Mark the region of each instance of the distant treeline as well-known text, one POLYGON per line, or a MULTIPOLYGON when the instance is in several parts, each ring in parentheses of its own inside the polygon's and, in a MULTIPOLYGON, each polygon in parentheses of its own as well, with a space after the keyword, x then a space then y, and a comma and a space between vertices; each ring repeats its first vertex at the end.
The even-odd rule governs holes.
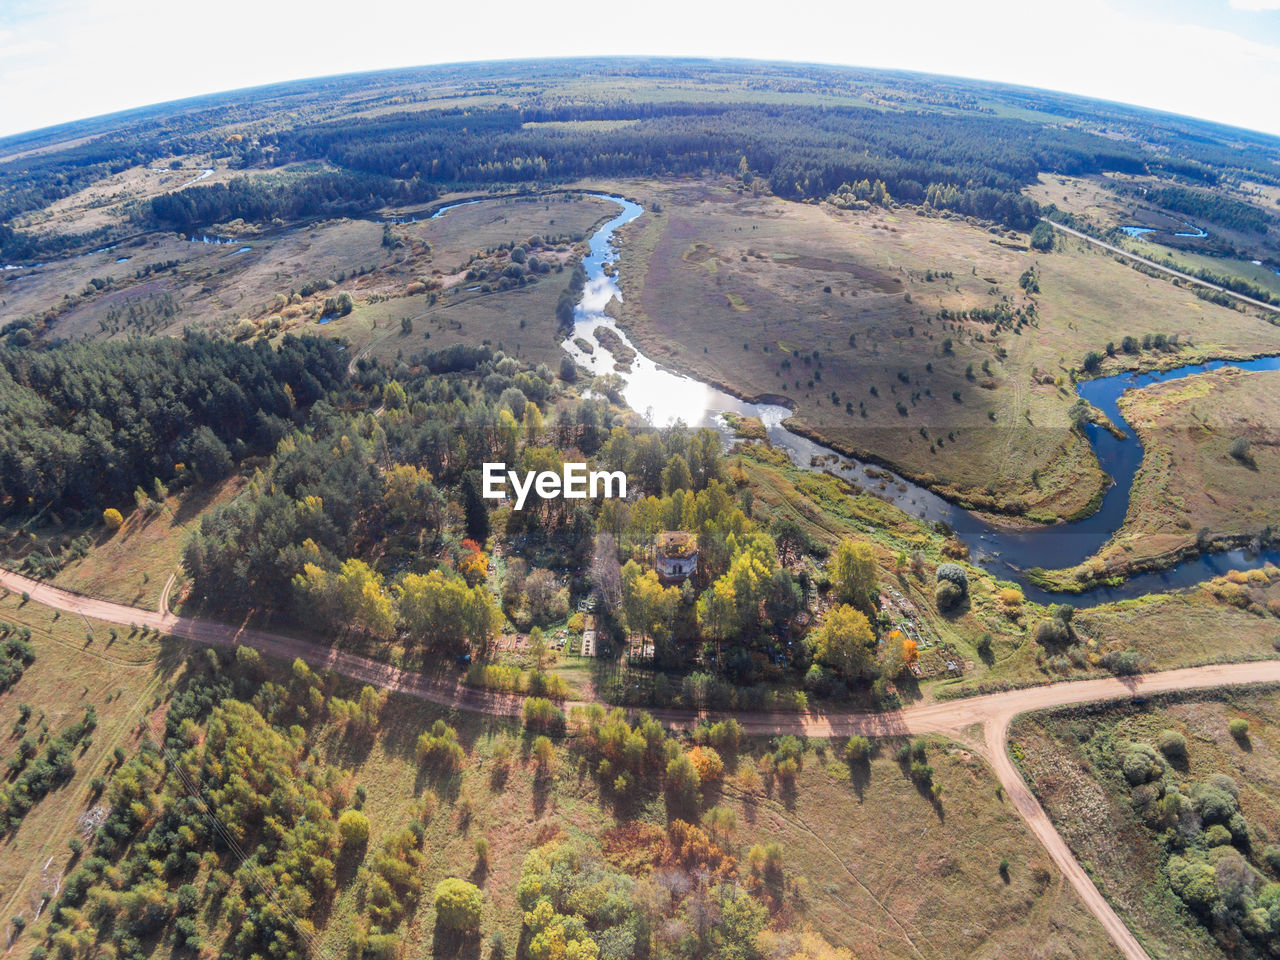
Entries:
POLYGON ((1250 233, 1265 234, 1268 226, 1275 222, 1274 218, 1254 206, 1231 198, 1176 186, 1154 188, 1146 194, 1146 199, 1157 205, 1187 216, 1217 224, 1221 226, 1250 233))
POLYGON ((402 178, 420 178, 457 187, 513 182, 555 182, 583 177, 737 172, 744 156, 752 173, 767 179, 776 194, 793 199, 823 198, 845 183, 882 180, 895 200, 922 202, 935 184, 955 210, 1027 228, 1033 221, 1035 207, 1019 193, 1042 169, 1074 174, 1111 170, 1141 172, 1147 169, 1141 147, 1082 132, 993 117, 884 112, 864 108, 705 103, 615 104, 535 109, 448 110, 353 118, 282 132, 271 138, 281 161, 325 160, 342 168, 402 178), (615 127, 559 125, 570 121, 625 121, 615 127))
POLYGON ((236 219, 258 222, 280 219, 287 221, 316 216, 336 217, 353 215, 383 206, 432 200, 436 195, 436 188, 420 179, 400 180, 378 174, 339 171, 318 173, 280 180, 240 177, 224 183, 193 187, 153 198, 146 210, 145 219, 150 226, 185 232, 236 219))
POLYGON ((182 339, 166 338, 128 342, 64 344, 41 352, 0 346, 0 454, 0 515, 128 506, 140 485, 150 496, 157 481, 169 484, 178 474, 177 464, 207 479, 219 478, 242 456, 267 453, 294 427, 298 414, 346 379, 346 360, 339 344, 329 339, 286 335, 277 350, 263 340, 247 345, 190 334, 182 339))
MULTIPOLYGON (((1266 135, 1100 101, 963 80, 810 65, 614 58, 522 63, 517 77, 503 64, 456 65, 304 81, 168 104, 0 140, 13 159, 0 163, 0 225, 81 189, 113 172, 202 152, 237 170, 272 170, 286 163, 324 161, 337 170, 196 186, 140 206, 142 222, 186 232, 230 219, 263 220, 360 213, 388 202, 429 200, 438 189, 566 182, 583 177, 713 173, 736 175, 745 156, 750 175, 765 178, 778 195, 795 199, 824 198, 847 184, 882 181, 895 201, 931 202, 959 212, 1027 229, 1035 207, 1020 191, 1040 173, 1150 172, 1212 186, 1226 176, 1276 184, 1277 140, 1266 135), (503 100, 501 105, 422 110, 444 84, 503 100), (569 76, 587 85, 578 104, 541 104, 544 90, 569 76), (633 102, 622 98, 659 83, 666 91, 697 90, 686 102, 633 102), (342 117, 344 101, 355 111, 379 102, 404 104, 402 113, 342 117), (999 105, 1019 111, 1020 119, 1000 115, 999 105), (860 100, 864 105, 830 105, 833 99, 860 100)), ((54 240, 0 227, 0 258, 11 261, 53 256, 94 241, 92 236, 54 240)))

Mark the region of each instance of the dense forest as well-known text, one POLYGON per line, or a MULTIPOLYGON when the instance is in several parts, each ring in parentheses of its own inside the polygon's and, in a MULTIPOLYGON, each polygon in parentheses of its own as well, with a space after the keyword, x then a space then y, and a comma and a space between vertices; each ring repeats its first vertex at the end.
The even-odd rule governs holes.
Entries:
POLYGON ((1170 186, 1148 190, 1146 197, 1152 203, 1185 215, 1249 233, 1264 234, 1269 226, 1275 223, 1275 219, 1256 207, 1230 198, 1177 186, 1170 186))
POLYGON ((210 224, 242 219, 253 222, 266 222, 277 219, 289 221, 318 216, 329 217, 350 216, 383 206, 425 201, 436 197, 436 189, 420 179, 398 180, 382 175, 344 172, 323 172, 282 180, 240 177, 229 182, 197 187, 161 195, 152 199, 144 217, 151 227, 187 232, 210 224))
POLYGON ((245 455, 269 453, 305 410, 344 381, 347 365, 340 345, 331 340, 286 335, 277 348, 263 341, 247 345, 190 334, 184 337, 114 343, 63 344, 40 352, 11 346, 0 347, 0 407, 7 413, 0 427, 0 513, 17 515, 123 507, 134 500, 137 487, 151 497, 157 487, 191 474, 209 480, 224 476, 245 455))
POLYGON ((346 120, 283 132, 269 139, 276 155, 285 160, 324 159, 343 168, 456 185, 563 181, 588 176, 631 176, 704 172, 736 173, 744 156, 750 172, 767 179, 777 194, 795 199, 825 197, 844 183, 881 180, 895 200, 922 202, 931 184, 951 187, 948 202, 964 212, 1028 228, 1034 216, 1034 205, 1018 192, 1044 168, 1073 173, 1146 169, 1139 149, 1083 133, 979 115, 959 117, 882 112, 860 108, 701 103, 619 104, 576 107, 474 110, 457 109, 346 120), (580 121, 612 121, 618 125, 574 126, 580 121))

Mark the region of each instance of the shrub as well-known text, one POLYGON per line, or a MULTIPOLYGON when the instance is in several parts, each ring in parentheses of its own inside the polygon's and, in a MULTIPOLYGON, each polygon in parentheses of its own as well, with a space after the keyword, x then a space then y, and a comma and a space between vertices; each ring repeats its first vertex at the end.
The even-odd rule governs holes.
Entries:
POLYGON ((1237 717, 1229 721, 1228 725, 1228 729, 1232 737, 1239 741, 1244 741, 1248 739, 1249 729, 1249 722, 1242 718, 1237 717))
POLYGON ((541 697, 528 697, 524 702, 522 709, 524 726, 530 730, 553 732, 563 729, 565 721, 564 713, 548 699, 541 697))
POLYGON ((720 752, 737 753, 742 733, 742 727, 736 719, 730 718, 719 722, 711 726, 708 732, 708 742, 720 752))
POLYGON ((1158 735, 1157 744, 1160 751, 1165 757, 1171 760, 1185 760, 1187 747, 1185 737, 1176 731, 1170 730, 1164 730, 1158 735))
POLYGON ((1070 638, 1069 631, 1063 621, 1053 617, 1045 618, 1037 627, 1035 635, 1036 642, 1044 646, 1055 646, 1067 643, 1070 638))
POLYGON ((717 780, 722 776, 724 767, 723 762, 718 752, 712 747, 695 746, 688 754, 701 782, 717 780))
POLYGON ((1252 463, 1251 446, 1250 441, 1244 437, 1237 437, 1231 443, 1229 447, 1229 453, 1231 457, 1243 463, 1252 463))
POLYGON ((338 829, 343 847, 358 847, 367 842, 370 831, 370 823, 366 815, 356 809, 348 809, 341 814, 338 821, 338 829))
POLYGON ((1232 837, 1230 831, 1224 826, 1220 824, 1213 824, 1207 828, 1204 834, 1204 840, 1206 847, 1216 847, 1230 845, 1232 841, 1232 837))
POLYGON ((1135 744, 1130 747, 1123 757, 1121 765, 1124 776, 1131 786, 1137 786, 1160 778, 1163 774, 1163 765, 1156 753, 1150 746, 1143 744, 1135 744))
POLYGON ((949 610, 959 605, 964 600, 964 591, 951 581, 943 580, 938 583, 935 589, 935 599, 937 607, 940 611, 949 610))
POLYGON ((1125 650, 1109 652, 1102 657, 1101 663, 1104 668, 1117 675, 1129 675, 1136 674, 1139 669, 1139 659, 1136 651, 1125 650))
POLYGON ((422 733, 416 742, 416 756, 420 764, 431 764, 443 770, 457 772, 465 763, 465 753, 457 739, 457 732, 442 720, 436 720, 430 730, 422 733))
POLYGON ((1013 588, 1003 588, 997 592, 997 597, 1001 604, 1007 608, 1013 608, 1021 605, 1024 598, 1020 590, 1013 588))
POLYGON ((459 878, 446 878, 435 887, 436 922, 449 930, 466 933, 475 931, 479 926, 483 913, 483 897, 480 890, 474 884, 459 878))
POLYGON ((544 735, 539 735, 533 742, 531 750, 540 770, 545 771, 549 767, 554 755, 554 747, 549 738, 544 735))
POLYGON ((936 577, 939 584, 945 581, 952 583, 959 588, 962 594, 967 593, 969 585, 968 577, 963 567, 954 563, 943 563, 937 568, 936 577))
POLYGON ((871 746, 869 739, 863 736, 850 736, 845 745, 845 755, 848 761, 856 763, 866 762, 870 756, 871 746))
POLYGON ((114 531, 118 530, 123 524, 123 517, 120 511, 115 508, 108 508, 103 511, 103 521, 109 530, 114 531))
POLYGON ((1262 861, 1269 867, 1273 873, 1280 875, 1280 846, 1272 845, 1268 845, 1264 850, 1262 854, 1262 861))

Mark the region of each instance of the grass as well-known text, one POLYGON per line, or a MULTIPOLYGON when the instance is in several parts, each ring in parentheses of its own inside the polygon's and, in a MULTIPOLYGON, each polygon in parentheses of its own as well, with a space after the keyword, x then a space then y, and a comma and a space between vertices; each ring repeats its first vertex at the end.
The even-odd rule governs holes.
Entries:
POLYGON ((1240 787, 1240 806, 1259 850, 1280 835, 1280 805, 1276 793, 1280 780, 1280 715, 1274 690, 1234 691, 1161 698, 1145 708, 1113 705, 1027 716, 1016 721, 1012 733, 1014 749, 1031 786, 1060 831, 1121 916, 1156 959, 1207 960, 1251 954, 1229 950, 1217 943, 1171 890, 1163 874, 1165 852, 1157 834, 1144 825, 1134 807, 1128 786, 1116 769, 1115 745, 1128 742, 1155 744, 1158 733, 1170 729, 1186 737, 1187 761, 1176 764, 1174 776, 1180 783, 1204 782, 1214 773, 1228 774, 1240 787), (1247 741, 1236 740, 1227 729, 1230 719, 1243 718, 1250 722, 1247 741))
POLYGON ((646 215, 623 229, 621 318, 638 344, 657 360, 749 396, 782 397, 795 408, 794 425, 844 451, 876 458, 964 504, 1044 519, 1086 512, 1105 480, 1083 436, 1069 429, 1072 375, 1086 353, 1126 334, 1177 333, 1183 346, 1176 355, 1140 357, 1139 364, 1182 363, 1222 354, 1253 354, 1280 349, 1280 331, 1254 317, 1210 304, 1072 241, 1053 254, 1032 254, 1022 243, 957 219, 919 216, 906 210, 838 211, 824 206, 789 203, 725 182, 631 184, 648 208, 646 215), (957 324, 936 318, 940 310, 1027 306, 1034 301, 1039 319, 1016 334, 972 320, 957 324), (1027 294, 1018 278, 1034 267, 1041 293, 1027 294))
MULTIPOLYGON (((882 957, 997 956, 1028 941, 1048 944, 1046 956, 1111 957, 1109 942, 1019 820, 984 764, 963 748, 939 739, 931 742, 929 760, 944 791, 940 807, 922 795, 886 750, 855 771, 823 744, 813 744, 793 787, 744 789, 729 777, 718 801, 736 812, 739 824, 730 842, 740 856, 753 843, 776 840, 784 845, 786 869, 798 877, 804 895, 793 920, 814 925, 832 942, 882 957), (1012 864, 1007 885, 996 868, 1003 858, 1012 864)), ((558 747, 550 780, 538 781, 522 733, 511 723, 465 714, 445 715, 458 730, 469 759, 459 775, 441 780, 423 776, 412 756, 416 735, 440 715, 434 708, 393 696, 385 706, 380 734, 367 744, 355 744, 330 733, 317 738, 320 757, 348 768, 368 792, 364 808, 373 825, 368 850, 409 819, 411 805, 429 788, 441 798, 426 839, 429 868, 419 908, 400 929, 408 954, 429 957, 434 919, 428 892, 445 875, 478 878, 487 899, 481 942, 500 930, 507 944, 519 942, 521 920, 514 892, 527 851, 557 832, 598 836, 618 821, 586 772, 563 746, 558 747), (515 747, 514 759, 506 776, 496 773, 495 750, 503 741, 515 747), (482 835, 491 844, 487 870, 477 872, 473 841, 482 835)), ((359 883, 340 892, 321 935, 323 944, 340 953, 359 910, 359 883)), ((660 799, 653 799, 627 814, 660 825, 665 818, 660 799)), ((768 748, 763 742, 752 744, 738 762, 739 770, 754 764, 768 748)))
POLYGON ((1246 372, 1228 368, 1128 392, 1119 400, 1123 415, 1137 433, 1146 453, 1136 476, 1124 524, 1097 554, 1074 568, 1050 573, 1056 581, 1090 582, 1169 565, 1197 552, 1202 540, 1239 544, 1280 523, 1280 493, 1275 480, 1280 470, 1280 428, 1273 401, 1280 377, 1276 372, 1246 372), (1250 442, 1247 454, 1232 456, 1231 445, 1242 438, 1250 442))
POLYGON ((37 803, 17 828, 0 840, 0 914, 6 918, 21 915, 31 921, 40 905, 42 894, 53 892, 74 859, 67 843, 74 836, 86 836, 80 818, 101 803, 88 787, 90 779, 113 768, 112 752, 117 746, 132 754, 141 741, 139 724, 155 697, 168 687, 180 669, 167 642, 118 628, 120 639, 111 643, 108 625, 64 614, 8 594, 0 600, 0 620, 29 627, 36 658, 17 683, 0 697, 0 754, 7 759, 14 754, 21 736, 10 727, 18 718, 20 703, 35 708, 27 726, 33 735, 42 721, 47 723, 50 738, 82 717, 87 706, 94 706, 99 720, 88 749, 74 752, 75 774, 37 803), (90 629, 96 638, 86 643, 90 629))
POLYGON ((1045 957, 1112 957, 1115 949, 1003 796, 985 763, 961 745, 938 738, 930 739, 927 758, 943 791, 937 805, 921 793, 893 757, 897 743, 883 740, 867 765, 850 765, 829 744, 811 743, 793 790, 744 791, 729 777, 725 801, 738 815, 737 841, 750 844, 765 836, 783 843, 786 867, 805 878, 806 917, 827 939, 851 948, 861 957, 995 957, 1019 954, 1034 942, 1045 957), (1009 883, 998 872, 1001 860, 1009 861, 1009 883))
MULTIPOLYGON (((357 354, 389 361, 458 344, 473 345, 486 343, 529 362, 557 365, 564 353, 559 344, 563 335, 555 315, 556 302, 570 280, 567 270, 540 275, 536 282, 504 291, 483 289, 485 282, 465 279, 467 268, 502 270, 506 254, 491 252, 500 246, 521 242, 534 235, 585 237, 597 223, 617 211, 616 205, 590 196, 550 195, 543 198, 495 200, 455 208, 437 220, 425 220, 395 228, 413 251, 395 271, 399 286, 384 282, 385 293, 360 299, 351 315, 310 329, 325 335, 347 337, 357 354), (406 293, 408 285, 420 276, 443 286, 437 293, 406 293), (403 331, 403 320, 411 322, 411 332, 403 331)), ((567 266, 578 254, 572 243, 557 243, 552 250, 538 253, 539 258, 567 266)))
POLYGON ((6 541, 3 555, 8 566, 21 570, 21 561, 30 551, 57 556, 63 544, 83 535, 91 540, 85 557, 67 562, 49 582, 69 590, 152 610, 158 609, 161 593, 171 574, 179 575, 169 599, 172 606, 177 608, 184 576, 180 568, 184 543, 204 513, 234 498, 248 481, 243 477, 233 477, 213 487, 196 487, 168 497, 161 512, 149 516, 138 510, 126 513, 125 525, 113 533, 100 523, 88 527, 40 526, 3 528, 6 541))

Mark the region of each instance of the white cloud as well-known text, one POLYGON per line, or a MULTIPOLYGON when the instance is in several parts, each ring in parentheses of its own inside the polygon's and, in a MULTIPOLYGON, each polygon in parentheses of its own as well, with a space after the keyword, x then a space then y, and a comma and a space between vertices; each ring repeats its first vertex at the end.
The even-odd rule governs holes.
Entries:
POLYGON ((1230 0, 1230 7, 1237 10, 1252 12, 1280 11, 1280 0, 1230 0))

